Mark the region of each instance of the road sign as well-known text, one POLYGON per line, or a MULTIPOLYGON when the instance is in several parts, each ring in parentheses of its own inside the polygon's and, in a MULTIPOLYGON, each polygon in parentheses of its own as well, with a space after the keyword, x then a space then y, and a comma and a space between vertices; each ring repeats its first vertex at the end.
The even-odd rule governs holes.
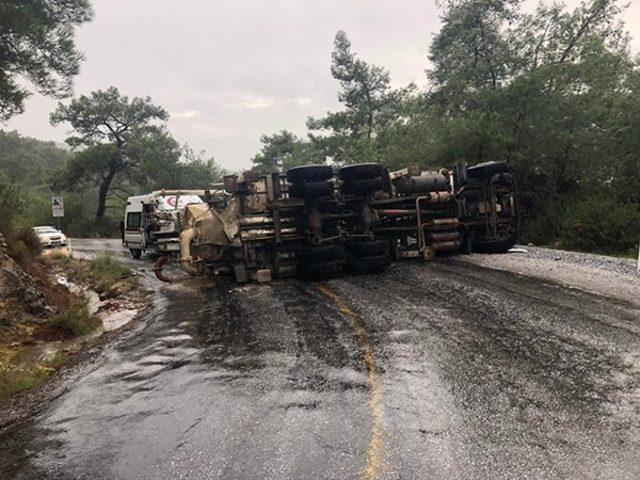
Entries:
POLYGON ((52 213, 53 217, 64 217, 64 206, 63 197, 52 197, 52 213))

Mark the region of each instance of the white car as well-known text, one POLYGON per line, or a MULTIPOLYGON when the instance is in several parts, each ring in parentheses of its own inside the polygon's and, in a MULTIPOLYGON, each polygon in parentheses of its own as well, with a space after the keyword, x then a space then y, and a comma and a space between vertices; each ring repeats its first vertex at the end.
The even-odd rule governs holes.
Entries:
POLYGON ((37 226, 33 228, 35 233, 40 241, 43 247, 47 248, 48 247, 54 248, 55 247, 64 247, 68 245, 68 239, 62 232, 55 228, 51 226, 37 226))

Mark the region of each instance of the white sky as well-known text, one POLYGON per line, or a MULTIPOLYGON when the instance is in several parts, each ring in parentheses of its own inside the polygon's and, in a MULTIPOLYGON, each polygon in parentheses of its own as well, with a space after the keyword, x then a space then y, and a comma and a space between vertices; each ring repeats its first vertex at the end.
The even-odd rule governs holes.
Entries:
MULTIPOLYGON (((333 38, 338 29, 346 30, 355 51, 366 61, 383 66, 390 71, 394 87, 414 81, 420 86, 425 86, 428 48, 432 36, 439 28, 438 10, 432 0, 94 0, 95 20, 77 31, 77 44, 87 57, 75 82, 75 94, 84 94, 113 85, 129 96, 148 96, 171 113, 169 128, 179 143, 187 142, 196 150, 204 149, 227 169, 238 170, 249 166, 251 157, 259 150, 259 135, 289 129, 300 135, 306 132, 305 123, 308 116, 318 116, 337 108, 337 84, 331 77, 329 67, 333 38)), ((48 114, 55 109, 56 101, 34 94, 27 102, 25 113, 12 119, 4 128, 45 140, 63 141, 69 126, 51 127, 48 114)), ((634 53, 640 51, 640 0, 632 0, 623 17, 632 36, 634 53)), ((535 7, 536 0, 525 0, 528 9, 535 7)), ((567 5, 577 5, 579 0, 568 0, 567 5)))

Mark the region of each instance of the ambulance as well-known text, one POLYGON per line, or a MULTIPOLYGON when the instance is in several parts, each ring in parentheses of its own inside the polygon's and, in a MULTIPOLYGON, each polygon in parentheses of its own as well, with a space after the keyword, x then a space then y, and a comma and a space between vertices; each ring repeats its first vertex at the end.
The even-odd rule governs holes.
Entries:
POLYGON ((133 258, 139 259, 143 253, 160 254, 170 254, 179 252, 179 214, 188 205, 205 203, 203 198, 206 192, 198 190, 161 190, 145 194, 128 197, 125 210, 123 238, 124 245, 129 249, 133 258))

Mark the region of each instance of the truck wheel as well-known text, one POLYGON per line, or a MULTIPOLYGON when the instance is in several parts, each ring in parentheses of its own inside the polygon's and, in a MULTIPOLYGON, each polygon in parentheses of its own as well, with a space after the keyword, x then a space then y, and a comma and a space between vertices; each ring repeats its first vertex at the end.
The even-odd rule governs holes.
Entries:
POLYGON ((506 253, 515 245, 516 241, 516 237, 512 235, 496 240, 487 240, 474 242, 473 246, 473 250, 480 253, 487 253, 491 254, 506 253))
POLYGON ((388 266, 392 262, 388 253, 387 253, 382 255, 368 256, 357 256, 351 255, 347 257, 348 265, 350 269, 357 273, 366 273, 379 272, 388 266))
POLYGON ((344 247, 337 245, 321 245, 319 246, 308 246, 300 247, 297 251, 297 257, 301 262, 310 263, 321 261, 333 260, 346 257, 344 247))
POLYGON ((320 197, 328 196, 332 194, 334 190, 334 184, 330 181, 314 181, 310 182, 293 184, 289 185, 289 193, 291 197, 296 198, 310 199, 320 197))
POLYGON ((131 254, 134 259, 140 259, 142 254, 142 250, 140 249, 130 249, 130 252, 131 254))
POLYGON ((346 181, 341 185, 340 189, 343 194, 366 195, 383 189, 383 181, 381 177, 376 178, 370 178, 346 181))
POLYGON ((331 179, 333 176, 333 168, 327 165, 305 165, 291 168, 286 172, 287 178, 290 183, 302 183, 323 181, 331 179))
POLYGON ((343 270, 346 262, 342 259, 336 259, 329 261, 306 263, 306 262, 298 264, 298 271, 303 277, 313 279, 326 278, 335 275, 343 270))
POLYGON ((340 168, 338 172, 339 178, 344 181, 371 179, 381 177, 383 173, 383 167, 376 163, 360 163, 358 164, 347 165, 340 168))
POLYGON ((348 242, 345 247, 349 253, 355 256, 372 256, 388 254, 390 250, 390 245, 388 240, 380 239, 373 239, 369 240, 361 240, 348 242))

